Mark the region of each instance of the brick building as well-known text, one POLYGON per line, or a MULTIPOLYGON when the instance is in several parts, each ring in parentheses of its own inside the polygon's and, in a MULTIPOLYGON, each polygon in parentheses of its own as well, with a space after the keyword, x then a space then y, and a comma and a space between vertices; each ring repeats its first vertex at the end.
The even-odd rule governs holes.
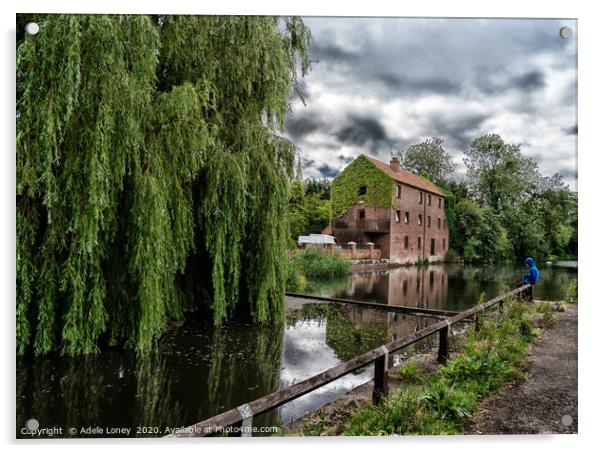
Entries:
POLYGON ((387 258, 392 263, 404 264, 426 259, 433 262, 442 261, 447 253, 449 244, 447 222, 445 216, 445 201, 443 193, 434 185, 422 178, 408 171, 401 169, 399 159, 394 156, 388 164, 368 156, 361 155, 333 180, 333 187, 344 187, 346 192, 333 191, 333 202, 337 202, 336 197, 349 197, 352 190, 354 201, 346 213, 334 219, 332 225, 332 233, 339 243, 355 242, 359 244, 372 243, 379 247, 381 258, 387 258), (391 187, 391 194, 385 193, 385 199, 378 203, 371 201, 370 191, 382 190, 382 187, 391 187), (385 182, 378 178, 386 178, 385 182))

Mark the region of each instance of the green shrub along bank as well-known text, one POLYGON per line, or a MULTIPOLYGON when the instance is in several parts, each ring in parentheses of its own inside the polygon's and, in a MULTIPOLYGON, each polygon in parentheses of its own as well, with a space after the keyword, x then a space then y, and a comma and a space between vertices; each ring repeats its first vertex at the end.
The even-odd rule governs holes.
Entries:
POLYGON ((429 377, 423 376, 415 365, 410 364, 400 370, 402 386, 380 405, 361 409, 352 415, 347 426, 346 435, 403 435, 412 434, 433 435, 462 433, 465 423, 477 409, 480 400, 498 391, 505 382, 521 377, 527 358, 528 346, 538 334, 538 329, 534 327, 534 318, 544 316, 543 324, 547 326, 553 324, 554 313, 545 304, 526 304, 516 301, 507 302, 503 319, 483 322, 479 331, 472 327, 462 338, 456 337, 454 342, 461 351, 429 377))
POLYGON ((289 258, 287 264, 287 283, 286 287, 288 291, 294 291, 302 289, 306 286, 308 280, 314 280, 329 279, 344 276, 351 272, 351 264, 350 260, 337 253, 330 253, 311 248, 306 250, 294 252, 289 258))

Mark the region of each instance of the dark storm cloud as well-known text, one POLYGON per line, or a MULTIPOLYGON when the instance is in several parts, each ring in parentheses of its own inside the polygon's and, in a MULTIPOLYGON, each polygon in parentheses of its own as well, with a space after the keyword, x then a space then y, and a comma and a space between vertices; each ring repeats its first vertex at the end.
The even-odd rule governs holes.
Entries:
POLYGON ((339 170, 327 164, 322 164, 322 165, 318 167, 318 171, 323 175, 323 177, 329 178, 333 178, 337 176, 339 174, 339 170))
POLYGON ((482 125, 489 117, 489 115, 478 113, 463 115, 450 118, 448 117, 434 116, 428 119, 432 129, 432 136, 443 137, 447 145, 462 150, 467 149, 471 141, 481 135, 480 129, 482 125))
POLYGON ((542 72, 537 70, 533 70, 525 74, 512 78, 510 85, 521 90, 532 90, 542 88, 545 84, 545 77, 542 72))
POLYGON ((545 87, 545 75, 539 70, 534 70, 517 75, 510 75, 503 71, 498 71, 492 67, 487 70, 478 72, 473 81, 474 86, 486 95, 501 94, 509 90, 515 89, 521 91, 529 93, 545 87))
POLYGON ((401 75, 388 72, 383 72, 375 75, 375 79, 381 81, 385 87, 398 93, 411 93, 415 94, 422 93, 426 93, 449 94, 458 91, 460 87, 460 82, 453 80, 446 80, 442 78, 412 79, 405 77, 401 75))
POLYGON ((346 164, 348 164, 354 160, 354 156, 350 156, 340 155, 336 157, 341 161, 346 164))
POLYGON ((305 136, 319 129, 321 125, 320 119, 315 116, 305 115, 291 115, 287 117, 285 126, 287 131, 293 139, 301 139, 305 136))
POLYGON ((444 138, 446 147, 460 163, 459 154, 466 150, 471 140, 485 133, 499 133, 507 142, 524 144, 525 154, 532 156, 545 149, 539 160, 547 173, 554 173, 572 158, 573 137, 576 133, 576 40, 564 40, 559 37, 560 26, 576 27, 576 22, 568 20, 356 18, 305 18, 312 33, 310 59, 316 62, 305 80, 310 101, 304 106, 296 102, 286 123, 287 132, 304 154, 304 174, 315 177, 334 175, 361 152, 384 159, 392 149, 404 149, 431 136, 444 138))
POLYGON ((313 41, 310 47, 310 53, 312 61, 321 62, 323 61, 328 62, 350 62, 355 61, 361 57, 360 53, 348 50, 334 43, 321 43, 313 41))
POLYGON ((335 133, 336 138, 341 142, 361 146, 365 145, 368 141, 374 142, 385 141, 389 139, 384 128, 376 118, 364 117, 351 114, 347 116, 347 120, 343 126, 335 133))

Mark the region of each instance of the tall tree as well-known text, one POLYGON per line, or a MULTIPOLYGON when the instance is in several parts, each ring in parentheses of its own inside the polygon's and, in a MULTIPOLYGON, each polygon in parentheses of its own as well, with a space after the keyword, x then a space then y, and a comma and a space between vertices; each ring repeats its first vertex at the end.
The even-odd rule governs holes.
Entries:
POLYGON ((17 21, 35 20, 41 28, 36 36, 19 35, 17 63, 17 350, 22 354, 30 344, 37 354, 58 348, 70 355, 96 351, 104 337, 111 344, 147 350, 163 329, 168 318, 181 318, 185 310, 206 310, 217 325, 237 312, 260 323, 282 319, 285 277, 283 262, 288 232, 286 224, 289 179, 293 176, 294 146, 280 136, 292 91, 298 90, 298 62, 302 74, 308 69, 309 31, 299 18, 192 16, 35 15, 17 21))
POLYGON ((519 145, 505 143, 499 135, 489 134, 473 140, 464 160, 467 170, 467 176, 470 189, 476 198, 490 206, 496 213, 500 213, 504 207, 512 206, 529 198, 536 189, 540 178, 536 163, 531 159, 522 156, 519 145))
POLYGON ((430 180, 437 183, 450 178, 455 170, 456 166, 452 159, 450 154, 443 147, 443 139, 437 137, 433 137, 420 143, 409 146, 407 150, 399 152, 400 157, 400 161, 403 167, 417 174, 425 176, 430 180))

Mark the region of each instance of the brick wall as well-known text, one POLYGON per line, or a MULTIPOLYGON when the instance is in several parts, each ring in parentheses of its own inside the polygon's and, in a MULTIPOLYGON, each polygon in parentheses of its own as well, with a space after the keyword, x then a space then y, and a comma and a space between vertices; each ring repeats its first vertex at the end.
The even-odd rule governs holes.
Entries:
POLYGON ((390 262, 395 263, 411 263, 425 258, 431 261, 440 261, 444 259, 449 245, 448 231, 445 219, 444 202, 443 197, 400 183, 401 189, 401 195, 398 199, 396 192, 393 196, 393 202, 395 206, 391 213, 390 262), (431 239, 434 239, 434 254, 431 254, 431 239), (398 223, 397 220, 396 211, 400 212, 398 223), (408 216, 408 223, 406 223, 406 212, 408 216))

